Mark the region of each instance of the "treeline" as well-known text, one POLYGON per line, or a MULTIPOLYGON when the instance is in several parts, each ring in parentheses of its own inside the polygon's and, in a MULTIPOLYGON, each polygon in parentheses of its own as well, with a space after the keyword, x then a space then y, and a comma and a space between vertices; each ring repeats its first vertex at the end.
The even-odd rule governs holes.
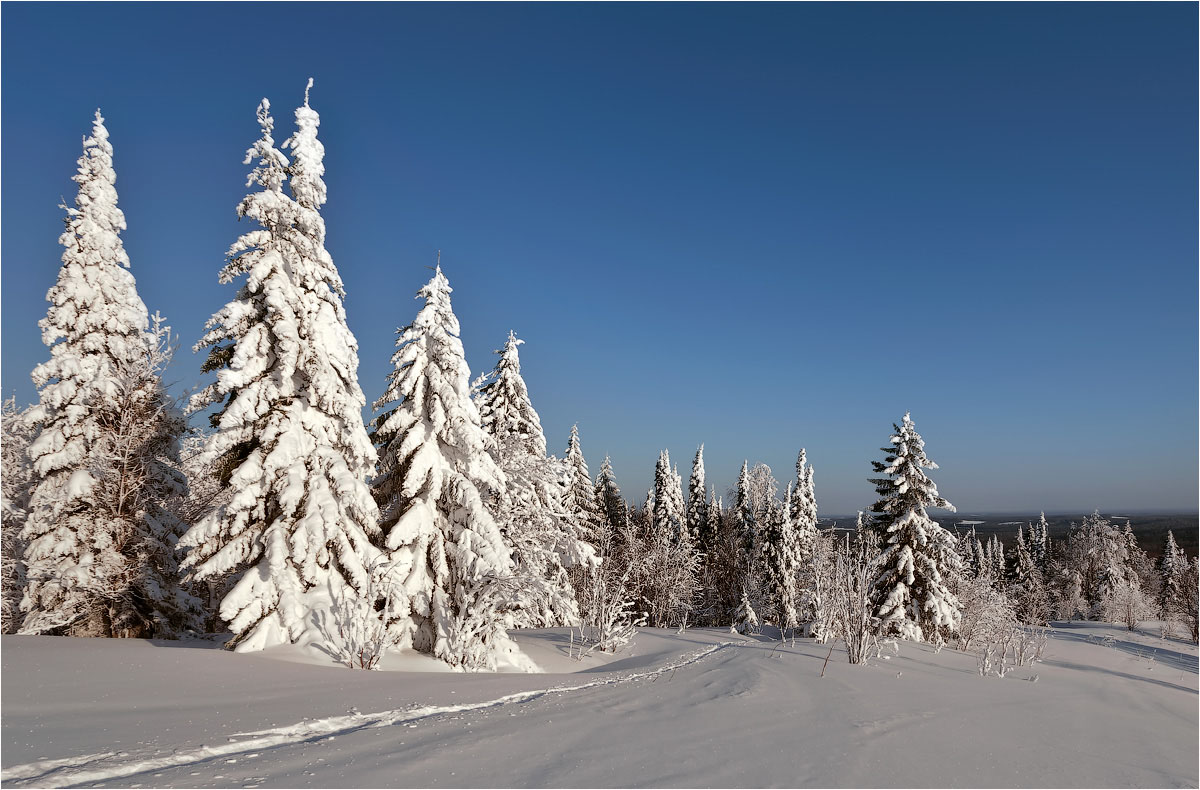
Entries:
POLYGON ((258 107, 259 138, 247 153, 252 190, 236 209, 253 227, 234 241, 219 279, 240 286, 230 301, 212 316, 198 344, 210 381, 185 404, 175 403, 161 380, 171 352, 171 332, 140 300, 123 246, 111 146, 98 111, 74 179, 80 188, 62 236, 63 262, 40 327, 51 358, 32 372, 40 401, 24 411, 9 401, 3 415, 4 632, 117 637, 165 637, 229 629, 230 647, 243 651, 290 643, 320 643, 350 666, 372 668, 387 647, 415 648, 460 669, 530 668, 506 632, 515 627, 574 626, 594 649, 619 650, 638 626, 725 626, 748 632, 770 622, 784 634, 843 641, 856 663, 889 637, 969 644, 1053 617, 1102 617, 1128 623, 1156 614, 1186 624, 1195 640, 1196 563, 1170 546, 1156 568, 1123 532, 1098 517, 1085 520, 1062 542, 1052 542, 1042 522, 1007 551, 997 542, 960 541, 930 518, 927 508, 953 509, 926 474, 933 464, 909 414, 896 426, 874 469, 877 499, 849 535, 818 529, 814 471, 803 450, 783 491, 767 466, 744 464, 730 503, 707 484, 701 445, 686 483, 664 450, 643 503, 628 505, 607 457, 593 480, 574 428, 564 458, 552 456, 520 370, 519 339, 510 332, 493 370, 472 382, 446 276, 439 267, 418 294, 421 309, 398 333, 391 367, 369 425, 360 417, 366 401, 358 380, 357 344, 346 323, 341 279, 325 245, 323 148, 306 91, 293 134, 278 147, 268 101, 258 107), (188 430, 184 413, 207 415, 206 430, 188 430))

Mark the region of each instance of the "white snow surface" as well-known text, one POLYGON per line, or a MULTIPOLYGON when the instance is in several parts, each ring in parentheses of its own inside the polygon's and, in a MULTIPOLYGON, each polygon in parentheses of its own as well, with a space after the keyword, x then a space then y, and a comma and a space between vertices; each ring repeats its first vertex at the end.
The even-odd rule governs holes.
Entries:
POLYGON ((1189 643, 1093 622, 1055 626, 1043 662, 999 678, 978 676, 973 655, 903 642, 898 655, 850 667, 839 645, 820 676, 830 646, 733 635, 719 629, 642 629, 630 651, 616 656, 570 660, 566 628, 514 632, 523 651, 551 675, 433 672, 415 656, 389 656, 392 671, 366 672, 315 664, 288 646, 249 655, 220 651, 214 643, 3 636, 2 776, 5 786, 236 787, 790 786, 845 787, 1197 787, 1197 649, 1189 643))

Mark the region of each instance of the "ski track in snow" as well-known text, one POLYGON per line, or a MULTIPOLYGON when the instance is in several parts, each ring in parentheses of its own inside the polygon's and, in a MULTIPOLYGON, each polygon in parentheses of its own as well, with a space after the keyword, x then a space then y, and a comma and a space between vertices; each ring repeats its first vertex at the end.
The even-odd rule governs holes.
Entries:
POLYGON ((61 759, 47 760, 4 768, 2 773, 5 784, 34 787, 68 787, 126 777, 146 772, 197 764, 216 758, 229 757, 296 743, 313 741, 365 729, 393 726, 448 713, 466 712, 516 703, 525 703, 549 694, 572 692, 659 676, 700 661, 727 647, 741 644, 733 641, 727 641, 682 657, 679 661, 646 671, 606 678, 582 684, 518 692, 482 702, 441 706, 426 706, 367 714, 354 714, 302 721, 293 725, 233 735, 228 743, 176 750, 166 756, 157 756, 162 750, 140 757, 129 752, 106 752, 61 759))

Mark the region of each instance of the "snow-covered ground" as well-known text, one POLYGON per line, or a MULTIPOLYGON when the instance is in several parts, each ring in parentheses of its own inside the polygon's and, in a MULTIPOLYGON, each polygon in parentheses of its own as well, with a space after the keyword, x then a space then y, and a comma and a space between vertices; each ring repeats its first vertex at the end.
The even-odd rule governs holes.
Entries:
POLYGON ((327 787, 670 786, 1197 787, 1197 650, 1192 644, 1094 623, 1075 623, 1054 628, 1044 662, 1002 678, 979 678, 973 655, 902 642, 898 656, 850 667, 839 645, 820 677, 829 646, 745 638, 717 630, 642 630, 631 650, 605 662, 602 656, 573 661, 565 629, 517 632, 520 646, 547 674, 460 674, 436 671, 420 657, 391 657, 390 671, 364 672, 317 664, 312 656, 282 649, 262 654, 232 654, 209 643, 2 637, 2 776, 5 786, 327 787))

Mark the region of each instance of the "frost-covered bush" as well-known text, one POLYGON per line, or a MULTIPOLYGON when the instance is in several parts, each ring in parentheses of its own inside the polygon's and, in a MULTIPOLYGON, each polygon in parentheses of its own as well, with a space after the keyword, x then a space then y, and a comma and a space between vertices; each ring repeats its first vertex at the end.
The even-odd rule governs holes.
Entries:
POLYGON ((1016 612, 1007 596, 993 587, 987 575, 971 579, 960 579, 956 585, 956 596, 962 609, 956 644, 960 650, 968 650, 976 643, 997 643, 1006 638, 1019 622, 1016 612))
POLYGON ((760 623, 758 617, 751 603, 749 592, 743 589, 740 603, 733 616, 733 620, 730 628, 731 632, 743 634, 755 634, 759 633, 760 623))
POLYGON ((865 525, 860 512, 859 527, 854 536, 846 535, 833 546, 832 557, 834 565, 829 595, 829 609, 832 615, 829 625, 829 634, 843 639, 847 652, 848 662, 852 664, 864 664, 871 654, 879 648, 879 623, 872 598, 874 580, 878 577, 880 558, 877 535, 865 525))
POLYGON ((1144 593, 1137 577, 1120 579, 1107 590, 1100 603, 1101 616, 1106 621, 1124 624, 1132 632, 1141 621, 1155 615, 1156 607, 1153 598, 1144 593))

